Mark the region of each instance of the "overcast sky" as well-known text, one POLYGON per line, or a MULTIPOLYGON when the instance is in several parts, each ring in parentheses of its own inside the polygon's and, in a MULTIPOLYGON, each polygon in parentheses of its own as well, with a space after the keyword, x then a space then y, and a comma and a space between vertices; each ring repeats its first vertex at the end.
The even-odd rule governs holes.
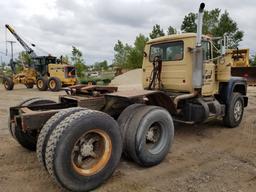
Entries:
MULTIPOLYGON (((91 64, 96 61, 107 60, 111 62, 114 54, 113 47, 118 40, 132 44, 136 36, 140 33, 148 35, 151 30, 153 25, 157 23, 166 31, 169 25, 171 25, 179 29, 184 16, 190 12, 197 12, 201 0, 96 0, 1 0, 0 3, 0 55, 4 61, 10 58, 5 56, 1 52, 5 52, 5 24, 10 24, 25 41, 36 44, 39 49, 35 49, 38 55, 42 55, 46 54, 42 50, 57 56, 68 54, 70 55, 72 45, 77 47, 83 52, 87 64, 91 64)), ((256 1, 250 0, 219 0, 211 1, 205 1, 207 10, 218 8, 228 11, 233 19, 238 23, 238 27, 244 31, 244 40, 240 43, 240 47, 249 47, 252 53, 256 53, 256 1)), ((23 50, 19 43, 14 44, 14 52, 16 57, 19 51, 23 50)), ((7 40, 14 40, 11 34, 7 31, 7 40)))

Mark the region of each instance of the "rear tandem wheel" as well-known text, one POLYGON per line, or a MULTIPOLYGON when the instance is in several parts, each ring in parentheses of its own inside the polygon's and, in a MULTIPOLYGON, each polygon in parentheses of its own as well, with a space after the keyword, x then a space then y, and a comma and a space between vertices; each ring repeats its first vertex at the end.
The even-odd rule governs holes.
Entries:
POLYGON ((45 160, 48 172, 62 188, 73 191, 89 191, 99 186, 111 176, 119 163, 122 151, 122 141, 120 131, 117 122, 110 116, 102 112, 91 110, 82 110, 67 117, 53 130, 47 143, 45 155, 45 160))
MULTIPOLYGON (((11 134, 15 140, 25 148, 29 150, 34 151, 36 150, 36 144, 38 135, 38 131, 37 130, 33 131, 25 132, 20 129, 22 128, 18 126, 14 126, 10 121, 9 124, 9 129, 11 134)), ((21 102, 19 106, 33 106, 42 104, 55 103, 54 101, 46 99, 38 98, 32 98, 21 102)))
POLYGON ((174 127, 172 118, 168 111, 163 108, 156 106, 146 106, 139 106, 134 112, 127 116, 126 115, 127 119, 124 124, 120 124, 121 128, 120 129, 125 131, 123 141, 124 139, 124 153, 140 165, 147 167, 156 165, 160 163, 165 157, 168 153, 172 144, 174 135, 174 127))
POLYGON ((38 159, 41 165, 46 168, 45 159, 45 152, 47 143, 50 136, 52 132, 62 120, 74 113, 82 110, 86 110, 86 108, 76 107, 72 108, 63 109, 51 117, 44 125, 39 134, 37 142, 36 150, 38 159))

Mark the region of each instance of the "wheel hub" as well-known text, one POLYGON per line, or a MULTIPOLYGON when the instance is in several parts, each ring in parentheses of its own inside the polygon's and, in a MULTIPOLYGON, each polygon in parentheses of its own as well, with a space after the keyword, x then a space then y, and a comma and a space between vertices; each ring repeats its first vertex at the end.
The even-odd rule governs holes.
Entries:
POLYGON ((112 145, 111 141, 109 137, 106 133, 101 130, 96 129, 96 132, 95 130, 90 132, 85 133, 76 143, 73 149, 72 155, 71 160, 72 158, 72 164, 76 172, 77 172, 82 175, 92 175, 94 174, 103 168, 108 161, 110 157, 112 149, 112 145))
POLYGON ((149 131, 148 131, 146 136, 147 140, 154 142, 155 141, 154 136, 154 132, 152 128, 150 128, 149 131))
POLYGON ((234 117, 237 122, 241 117, 242 113, 242 104, 240 100, 239 100, 235 103, 234 110, 234 117))
POLYGON ((160 134, 157 126, 152 126, 154 127, 150 127, 146 135, 146 140, 150 142, 155 143, 158 141, 159 135, 160 134))
POLYGON ((81 146, 80 153, 83 157, 93 156, 93 157, 95 156, 93 143, 97 140, 91 139, 91 141, 90 141, 86 143, 85 143, 81 146))

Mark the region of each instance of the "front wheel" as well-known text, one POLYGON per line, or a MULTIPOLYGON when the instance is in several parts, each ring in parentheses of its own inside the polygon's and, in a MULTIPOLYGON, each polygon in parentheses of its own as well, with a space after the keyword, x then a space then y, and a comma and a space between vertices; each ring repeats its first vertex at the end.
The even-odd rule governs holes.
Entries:
POLYGON ((51 176, 65 189, 73 191, 88 191, 97 187, 109 178, 117 166, 121 156, 122 150, 122 141, 120 131, 117 123, 113 118, 108 115, 98 111, 88 110, 84 110, 82 111, 76 112, 67 117, 62 121, 59 124, 52 132, 46 146, 45 159, 47 169, 51 176))
POLYGON ((226 106, 226 113, 223 119, 224 125, 230 128, 234 128, 238 126, 241 122, 243 116, 244 108, 244 101, 242 95, 239 93, 233 93, 231 97, 230 103, 226 106))

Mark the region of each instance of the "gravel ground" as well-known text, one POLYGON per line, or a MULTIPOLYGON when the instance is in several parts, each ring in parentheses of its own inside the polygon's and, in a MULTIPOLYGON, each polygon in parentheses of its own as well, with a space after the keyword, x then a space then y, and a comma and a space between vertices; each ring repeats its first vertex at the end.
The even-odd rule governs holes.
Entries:
MULTIPOLYGON (((117 192, 121 191, 151 192, 155 191, 160 192, 170 191, 175 192, 256 192, 256 133, 255 135, 256 122, 255 116, 256 112, 256 88, 250 87, 248 91, 249 97, 249 106, 246 108, 243 121, 239 127, 234 129, 228 129, 222 126, 221 121, 213 121, 205 124, 194 126, 187 126, 176 124, 175 137, 174 145, 165 159, 160 165, 150 168, 142 168, 127 160, 122 159, 117 169, 111 178, 104 184, 95 191, 102 191, 117 192)), ((22 86, 17 86, 12 92, 5 91, 1 85, 0 88, 0 191, 10 191, 29 192, 46 191, 50 192, 61 191, 48 175, 46 171, 39 165, 35 154, 24 149, 12 139, 7 129, 8 108, 27 98, 34 97, 38 97, 49 98, 57 100, 59 95, 65 93, 40 92, 35 89, 27 89, 22 86)), ((133 89, 137 86, 130 85, 128 87, 133 89)), ((123 85, 121 89, 126 88, 123 85)))

